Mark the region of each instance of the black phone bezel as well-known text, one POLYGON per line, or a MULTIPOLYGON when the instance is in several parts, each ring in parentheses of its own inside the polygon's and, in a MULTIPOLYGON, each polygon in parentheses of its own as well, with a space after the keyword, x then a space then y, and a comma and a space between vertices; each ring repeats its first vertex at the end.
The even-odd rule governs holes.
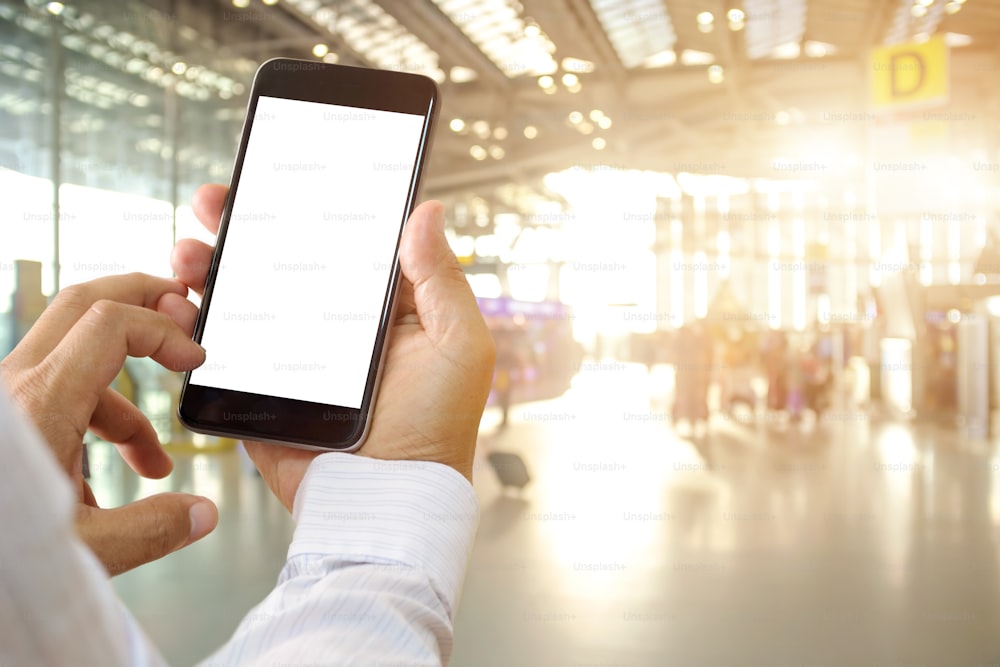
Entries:
POLYGON ((382 307, 377 334, 360 409, 196 385, 190 382, 191 372, 186 372, 178 406, 178 417, 191 430, 207 434, 286 444, 330 451, 350 451, 360 446, 367 434, 371 412, 378 388, 384 351, 395 311, 394 307, 399 278, 398 251, 403 230, 416 201, 439 107, 439 91, 433 79, 415 74, 279 58, 264 62, 255 74, 232 176, 194 335, 194 341, 201 342, 230 221, 232 203, 237 191, 259 96, 275 97, 351 107, 423 115, 425 119, 403 216, 399 227, 388 286, 382 307))

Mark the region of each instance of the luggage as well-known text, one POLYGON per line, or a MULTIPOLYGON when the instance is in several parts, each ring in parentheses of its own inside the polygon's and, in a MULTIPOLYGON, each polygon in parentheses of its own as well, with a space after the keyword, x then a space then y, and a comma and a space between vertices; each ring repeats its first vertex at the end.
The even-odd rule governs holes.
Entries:
POLYGON ((502 486, 523 489, 530 481, 530 476, 524 461, 518 454, 509 452, 490 452, 487 458, 497 475, 502 486))

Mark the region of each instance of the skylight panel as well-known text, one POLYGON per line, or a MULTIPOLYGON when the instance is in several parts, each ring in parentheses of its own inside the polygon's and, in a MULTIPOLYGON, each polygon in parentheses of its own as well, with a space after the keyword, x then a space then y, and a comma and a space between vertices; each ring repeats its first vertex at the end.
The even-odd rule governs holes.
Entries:
POLYGON ((394 70, 415 72, 429 76, 440 82, 445 79, 445 74, 439 65, 439 58, 437 53, 371 0, 349 0, 345 2, 321 4, 314 0, 287 0, 289 4, 306 14, 314 21, 342 39, 352 49, 377 67, 394 70))
POLYGON ((498 68, 511 78, 523 75, 535 76, 554 73, 559 68, 553 57, 556 47, 550 38, 536 25, 528 23, 521 14, 520 5, 515 5, 515 0, 432 0, 441 10, 498 68))
POLYGON ((650 58, 663 52, 672 50, 676 41, 676 36, 673 25, 662 0, 589 0, 603 28, 622 63, 629 68, 641 66, 650 58))

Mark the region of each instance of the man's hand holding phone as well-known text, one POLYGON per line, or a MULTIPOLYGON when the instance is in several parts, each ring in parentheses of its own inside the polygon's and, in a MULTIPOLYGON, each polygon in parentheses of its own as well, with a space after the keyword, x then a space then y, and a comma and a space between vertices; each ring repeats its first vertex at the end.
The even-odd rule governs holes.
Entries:
MULTIPOLYGON (((358 454, 385 460, 423 460, 449 465, 471 481, 473 459, 479 423, 489 391, 495 356, 494 344, 466 279, 444 235, 444 210, 439 202, 426 202, 413 211, 403 233, 398 259, 402 273, 396 318, 388 340, 389 347, 369 435, 358 454)), ((246 448, 269 486, 290 511, 300 482, 312 460, 321 453, 245 440, 246 448)), ((212 247, 187 238, 176 245, 170 261, 179 280, 202 294, 212 257, 212 247)), ((195 193, 194 210, 199 220, 212 232, 217 232, 227 193, 225 185, 205 185, 195 193)))

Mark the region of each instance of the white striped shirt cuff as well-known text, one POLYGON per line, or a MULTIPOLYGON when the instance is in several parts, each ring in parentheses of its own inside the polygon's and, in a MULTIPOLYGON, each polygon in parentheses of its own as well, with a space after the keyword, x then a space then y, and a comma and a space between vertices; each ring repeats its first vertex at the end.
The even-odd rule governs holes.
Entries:
POLYGON ((333 555, 348 561, 412 567, 426 573, 453 620, 478 522, 478 501, 470 482, 448 465, 423 461, 385 461, 353 454, 328 453, 315 458, 301 483, 294 502, 293 514, 297 525, 287 558, 310 555, 333 555))

